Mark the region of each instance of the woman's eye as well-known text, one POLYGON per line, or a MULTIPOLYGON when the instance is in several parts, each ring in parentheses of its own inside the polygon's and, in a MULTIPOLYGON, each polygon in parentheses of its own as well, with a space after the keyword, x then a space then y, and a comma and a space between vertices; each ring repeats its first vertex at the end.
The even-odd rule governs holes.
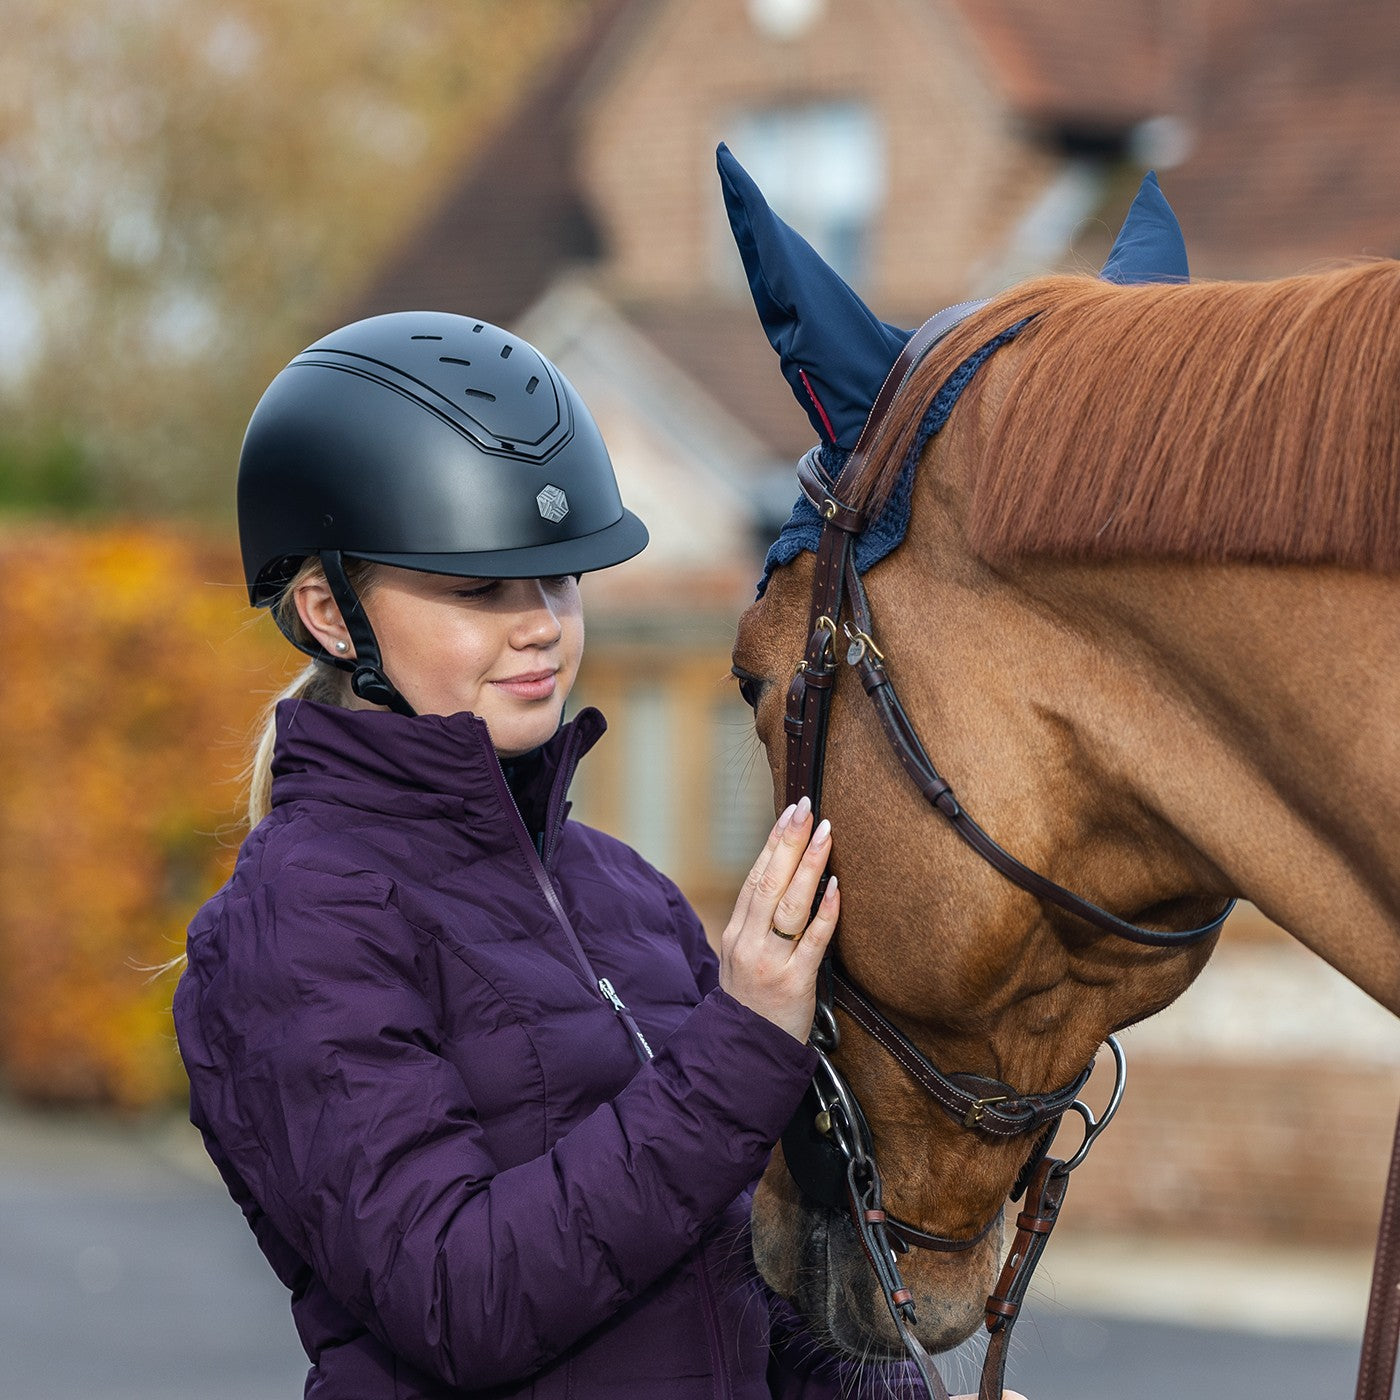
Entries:
POLYGON ((499 580, 489 580, 481 584, 454 590, 454 596, 463 599, 479 599, 488 596, 499 587, 499 580))

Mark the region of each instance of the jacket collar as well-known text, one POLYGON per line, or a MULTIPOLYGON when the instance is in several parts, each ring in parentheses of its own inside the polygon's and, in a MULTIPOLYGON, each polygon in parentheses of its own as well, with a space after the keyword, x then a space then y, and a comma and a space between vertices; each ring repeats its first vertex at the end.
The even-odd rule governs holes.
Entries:
MULTIPOLYGON (((402 816, 500 818, 505 787, 486 723, 473 714, 403 716, 376 710, 352 710, 305 700, 286 700, 277 705, 272 798, 273 807, 295 800, 331 801, 370 811, 402 816)), ((527 818, 538 812, 541 826, 561 822, 565 813, 564 794, 578 762, 607 728, 601 713, 587 708, 546 742, 515 795, 527 818)))

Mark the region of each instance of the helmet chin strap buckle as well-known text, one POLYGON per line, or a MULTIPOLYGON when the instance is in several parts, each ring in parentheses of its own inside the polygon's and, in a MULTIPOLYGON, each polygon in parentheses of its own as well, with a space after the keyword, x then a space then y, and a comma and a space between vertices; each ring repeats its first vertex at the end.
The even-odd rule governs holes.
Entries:
POLYGON ((395 708, 395 702, 403 700, 397 691, 377 667, 370 665, 361 665, 356 667, 351 676, 351 687, 356 696, 372 704, 395 708))
POLYGON ((415 717, 417 713, 377 666, 370 664, 361 664, 356 666, 351 676, 351 689, 357 697, 371 704, 383 706, 398 714, 408 717, 415 717))

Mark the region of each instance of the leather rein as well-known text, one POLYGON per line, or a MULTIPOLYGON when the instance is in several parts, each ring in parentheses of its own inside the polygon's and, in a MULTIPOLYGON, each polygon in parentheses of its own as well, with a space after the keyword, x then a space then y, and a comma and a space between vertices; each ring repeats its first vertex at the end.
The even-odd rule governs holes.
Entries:
MULTIPOLYGON (((899 1255, 914 1247, 947 1252, 971 1249, 990 1233, 999 1215, 966 1240, 935 1236, 887 1215, 870 1127, 850 1086, 831 1061, 839 1043, 836 1007, 873 1040, 962 1128, 1002 1141, 1025 1136, 1032 1144, 1010 1199, 1026 1198, 1010 1253, 984 1311, 989 1340, 978 1400, 1001 1400, 1011 1329, 1064 1200, 1070 1174, 1117 1110, 1124 1089, 1125 1061, 1116 1037, 1107 1038, 1117 1071, 1109 1103, 1098 1118, 1078 1098, 1093 1068, 1093 1060, 1071 1083, 1047 1093, 1027 1094, 985 1076, 942 1072, 876 1008, 828 955, 819 984, 817 1010, 810 1041, 820 1060, 813 1084, 782 1140, 788 1169, 802 1192, 820 1205, 849 1212, 898 1334, 931 1400, 949 1400, 947 1387, 912 1329, 916 1322, 913 1295, 900 1274, 899 1255), (1064 1113, 1076 1112, 1084 1122, 1085 1139, 1068 1161, 1047 1156, 1064 1113)), ((1233 899, 1209 922, 1180 932, 1148 929, 1116 916, 1026 866, 997 843, 969 814, 933 763, 900 701, 875 636, 871 610, 852 547, 876 512, 856 510, 841 499, 812 449, 797 467, 801 488, 822 519, 803 659, 797 665, 786 696, 786 803, 808 796, 815 812, 820 806, 830 704, 838 669, 838 630, 848 642, 844 658, 872 703, 882 731, 911 781, 967 845, 1013 884, 1104 932, 1150 947, 1185 947, 1215 935, 1235 905, 1233 899)), ((1389 1400, 1400 1318, 1400 1130, 1398 1124, 1356 1400, 1389 1400)), ((841 475, 857 477, 888 414, 919 362, 958 324, 988 303, 972 301, 940 311, 916 332, 889 373, 841 475)))

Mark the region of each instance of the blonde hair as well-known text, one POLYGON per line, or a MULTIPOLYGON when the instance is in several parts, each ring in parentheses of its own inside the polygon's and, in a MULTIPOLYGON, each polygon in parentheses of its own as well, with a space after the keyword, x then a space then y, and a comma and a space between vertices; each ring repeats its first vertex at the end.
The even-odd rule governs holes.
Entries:
MULTIPOLYGON (((250 830, 265 818, 271 806, 272 764, 276 741, 276 708, 284 700, 306 700, 349 709, 353 702, 349 673, 319 659, 313 659, 265 708, 259 726, 258 735, 246 773, 247 787, 247 819, 250 830)), ((297 587, 307 581, 324 581, 325 575, 319 560, 314 556, 306 558, 271 608, 281 628, 301 646, 314 647, 319 645, 302 621, 294 599, 297 587)), ((363 560, 345 559, 346 574, 357 595, 363 600, 374 586, 376 566, 363 560)))

